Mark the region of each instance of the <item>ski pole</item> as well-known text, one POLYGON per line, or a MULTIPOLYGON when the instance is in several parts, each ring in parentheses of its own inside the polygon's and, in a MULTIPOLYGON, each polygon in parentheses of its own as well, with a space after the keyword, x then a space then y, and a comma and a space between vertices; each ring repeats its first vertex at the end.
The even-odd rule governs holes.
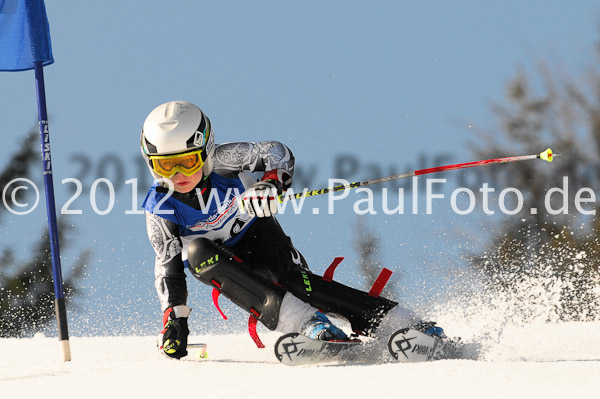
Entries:
POLYGON ((476 161, 442 166, 423 169, 406 172, 385 177, 376 178, 357 182, 309 191, 305 189, 303 192, 297 193, 283 194, 278 197, 279 203, 287 200, 304 198, 329 193, 380 183, 416 176, 445 171, 470 168, 492 164, 496 164, 537 159, 541 159, 551 163, 553 158, 561 154, 553 154, 552 150, 549 148, 539 154, 515 156, 476 161))

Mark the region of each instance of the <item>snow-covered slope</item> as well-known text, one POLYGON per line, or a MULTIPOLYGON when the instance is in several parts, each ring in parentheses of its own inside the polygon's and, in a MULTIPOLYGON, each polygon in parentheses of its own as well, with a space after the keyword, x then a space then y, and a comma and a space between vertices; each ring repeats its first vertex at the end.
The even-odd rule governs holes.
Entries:
POLYGON ((406 397, 445 398, 571 398, 594 397, 600 392, 600 322, 588 323, 537 324, 507 328, 491 342, 482 341, 484 347, 479 360, 448 360, 422 364, 403 364, 387 363, 356 366, 287 367, 277 363, 271 347, 278 336, 273 333, 261 334, 267 349, 257 349, 246 334, 193 336, 190 341, 208 343, 209 360, 177 361, 164 358, 155 350, 155 337, 71 337, 72 361, 65 364, 59 360, 57 339, 40 336, 26 339, 0 339, 0 397, 5 398, 231 398, 397 398, 406 397))

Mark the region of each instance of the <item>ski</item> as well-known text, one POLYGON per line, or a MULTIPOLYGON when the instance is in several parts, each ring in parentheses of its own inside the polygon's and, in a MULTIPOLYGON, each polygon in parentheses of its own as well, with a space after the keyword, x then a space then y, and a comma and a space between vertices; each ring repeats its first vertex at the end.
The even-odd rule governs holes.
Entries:
POLYGON ((275 354, 278 360, 282 363, 289 366, 316 365, 332 363, 359 362, 360 355, 362 351, 362 342, 358 340, 354 341, 322 341, 312 339, 297 333, 289 333, 280 337, 275 344, 275 354))
MULTIPOLYGON (((357 364, 366 362, 381 361, 381 357, 377 355, 377 360, 368 355, 369 351, 375 349, 373 345, 358 340, 352 341, 326 341, 314 340, 298 333, 289 333, 280 337, 275 344, 275 354, 278 360, 283 364, 291 366, 337 364, 342 364, 346 363, 357 364)), ((414 363, 448 359, 477 359, 479 350, 476 344, 465 344, 459 339, 450 339, 427 335, 420 331, 410 328, 403 328, 392 334, 387 341, 387 348, 392 358, 401 363, 414 363)))
POLYGON ((411 363, 422 362, 445 359, 459 359, 463 358, 463 346, 459 340, 455 341, 428 335, 420 331, 409 328, 405 328, 397 331, 391 335, 388 341, 388 349, 393 358, 399 362, 406 363, 411 363))

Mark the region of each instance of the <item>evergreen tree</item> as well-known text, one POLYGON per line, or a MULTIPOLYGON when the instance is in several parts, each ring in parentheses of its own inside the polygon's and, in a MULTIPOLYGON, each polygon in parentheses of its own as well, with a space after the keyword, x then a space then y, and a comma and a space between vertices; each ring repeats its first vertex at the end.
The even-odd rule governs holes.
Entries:
POLYGON ((518 288, 523 279, 535 279, 548 290, 555 289, 558 296, 555 312, 560 320, 593 320, 600 317, 600 274, 600 244, 597 236, 600 225, 597 201, 591 191, 581 192, 582 198, 593 198, 582 206, 583 210, 595 214, 584 214, 575 207, 576 193, 585 187, 598 194, 600 185, 600 70, 590 70, 583 88, 567 76, 553 73, 543 64, 537 68, 537 80, 520 71, 508 84, 505 105, 493 105, 493 111, 498 120, 499 129, 480 133, 474 146, 475 155, 484 159, 505 155, 538 153, 549 147, 562 154, 549 165, 541 162, 522 162, 489 168, 489 177, 498 191, 505 187, 515 187, 523 194, 524 206, 520 214, 505 218, 485 252, 472 257, 472 263, 496 289, 511 293, 524 301, 534 301, 531 292, 518 288), (559 213, 547 212, 546 197, 551 188, 561 188, 550 197, 549 205, 554 211, 565 210, 559 213))
MULTIPOLYGON (((50 244, 46 227, 40 239, 31 251, 31 256, 29 260, 17 264, 13 248, 2 248, 0 263, 0 337, 18 337, 38 331, 54 320, 54 290, 50 244)), ((6 185, 15 178, 21 178, 30 176, 31 172, 40 161, 38 149, 39 137, 33 131, 22 142, 21 148, 12 156, 7 165, 0 173, 0 192, 4 192, 6 185)), ((78 260, 72 267, 70 277, 64 280, 65 299, 72 299, 77 293, 76 284, 82 275, 85 264, 91 252, 87 249, 79 255, 78 260)), ((58 222, 58 239, 62 246, 66 243, 67 232, 72 231, 74 227, 68 225, 65 219, 61 218, 58 222)), ((26 190, 18 190, 15 194, 16 201, 23 202, 26 195, 26 190)), ((0 223, 2 215, 2 211, 6 211, 4 207, 0 207, 0 223)), ((7 191, 6 196, 12 195, 7 191)), ((4 198, 9 202, 9 198, 4 198)))

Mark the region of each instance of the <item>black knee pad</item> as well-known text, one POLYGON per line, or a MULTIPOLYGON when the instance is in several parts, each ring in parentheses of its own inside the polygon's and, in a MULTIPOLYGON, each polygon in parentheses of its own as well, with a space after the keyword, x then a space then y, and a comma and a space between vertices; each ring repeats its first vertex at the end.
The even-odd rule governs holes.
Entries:
POLYGON ((188 260, 192 275, 204 283, 212 286, 233 302, 247 311, 255 315, 267 328, 274 330, 277 326, 281 304, 286 290, 261 276, 251 271, 245 263, 226 249, 205 238, 198 238, 189 245, 188 252, 188 260))

